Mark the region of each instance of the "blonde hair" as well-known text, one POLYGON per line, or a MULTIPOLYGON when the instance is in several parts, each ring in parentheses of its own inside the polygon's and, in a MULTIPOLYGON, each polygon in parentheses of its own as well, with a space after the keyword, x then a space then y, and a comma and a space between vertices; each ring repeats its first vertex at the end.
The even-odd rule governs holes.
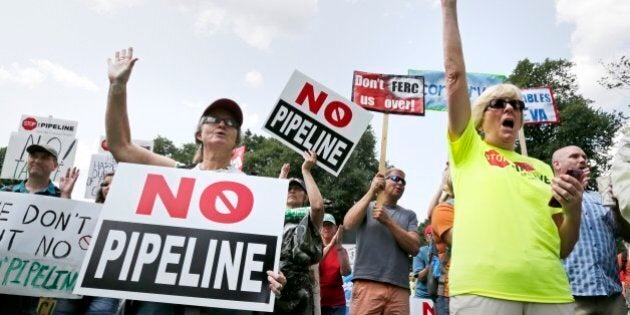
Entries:
MULTIPOLYGON (((515 99, 522 100, 522 95, 520 89, 512 84, 507 83, 496 85, 486 88, 482 94, 477 98, 474 101, 472 105, 472 111, 471 115, 474 123, 475 129, 480 133, 484 131, 482 130, 484 114, 488 105, 493 99, 500 98, 515 99)), ((522 121, 522 115, 521 117, 521 123, 522 121)))

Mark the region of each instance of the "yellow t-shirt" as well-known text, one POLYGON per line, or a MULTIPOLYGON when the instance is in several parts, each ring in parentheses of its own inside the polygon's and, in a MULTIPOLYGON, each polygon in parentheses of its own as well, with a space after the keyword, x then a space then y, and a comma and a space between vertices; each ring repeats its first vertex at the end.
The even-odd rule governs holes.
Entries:
POLYGON ((568 303, 573 301, 568 280, 560 260, 560 240, 558 231, 551 214, 560 213, 561 209, 551 208, 547 204, 551 196, 550 182, 553 176, 551 168, 541 161, 487 144, 478 136, 471 120, 461 137, 453 142, 449 136, 451 173, 453 178, 456 211, 453 230, 453 242, 449 280, 451 296, 469 294, 507 300, 543 303, 568 303))

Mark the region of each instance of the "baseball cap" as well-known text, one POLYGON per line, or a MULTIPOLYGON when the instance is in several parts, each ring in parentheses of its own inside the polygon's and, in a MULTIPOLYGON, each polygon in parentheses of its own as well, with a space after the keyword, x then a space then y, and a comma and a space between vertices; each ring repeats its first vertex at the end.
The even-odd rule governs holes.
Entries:
POLYGON ((424 233, 424 235, 431 234, 432 234, 432 229, 431 225, 429 225, 425 228, 424 233))
POLYGON ((241 126, 243 122, 243 114, 241 109, 239 105, 234 101, 230 99, 225 98, 221 98, 216 100, 206 107, 201 116, 202 117, 207 116, 211 110, 218 109, 223 109, 229 111, 233 115, 235 120, 238 122, 239 126, 241 126))
POLYGON ((305 192, 307 192, 305 184, 303 180, 298 178, 290 178, 289 183, 289 187, 292 184, 296 184, 305 192))
POLYGON ((336 225, 336 223, 335 219, 333 215, 328 213, 325 213, 323 218, 323 222, 328 222, 333 224, 336 225))
POLYGON ((47 144, 33 144, 29 146, 28 146, 26 150, 29 154, 32 154, 36 152, 45 152, 51 155, 56 159, 58 158, 58 153, 56 149, 51 146, 47 144))

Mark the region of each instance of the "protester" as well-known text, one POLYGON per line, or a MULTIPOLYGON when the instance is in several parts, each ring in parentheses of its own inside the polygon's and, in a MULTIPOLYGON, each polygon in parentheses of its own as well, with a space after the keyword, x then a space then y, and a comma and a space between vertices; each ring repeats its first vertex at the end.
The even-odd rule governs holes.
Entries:
POLYGON ((564 266, 570 282, 572 292, 576 305, 575 314, 627 314, 625 301, 622 295, 622 287, 618 277, 619 271, 615 258, 617 253, 615 240, 618 235, 630 241, 630 224, 624 220, 618 208, 616 207, 609 208, 602 206, 600 193, 587 189, 590 169, 587 163, 587 156, 581 148, 576 146, 566 146, 555 151, 551 160, 555 174, 566 174, 569 169, 580 169, 585 175, 582 180, 584 191, 582 202, 581 224, 579 232, 579 239, 570 255, 564 260, 564 266))
POLYGON ((392 167, 386 171, 384 175, 378 174, 374 177, 368 191, 347 213, 344 220, 344 227, 349 230, 357 230, 357 238, 356 257, 354 267, 352 300, 350 310, 351 314, 409 314, 409 263, 408 256, 417 254, 420 247, 420 237, 418 231, 418 222, 415 213, 397 204, 404 192, 406 183, 404 171, 392 167), (381 192, 382 205, 371 201, 381 192))
MULTIPOLYGON (((137 60, 133 55, 133 50, 131 48, 116 53, 113 61, 108 59, 108 75, 110 83, 107 102, 106 117, 106 134, 110 151, 118 162, 124 162, 171 167, 182 167, 184 165, 166 156, 162 156, 131 142, 130 128, 128 119, 126 86, 133 67, 137 60)), ((203 111, 196 128, 195 139, 198 149, 191 168, 198 170, 220 171, 236 173, 240 172, 230 164, 232 150, 238 145, 241 135, 241 127, 243 120, 243 114, 238 104, 232 100, 223 98, 213 102, 203 111)), ((200 308, 152 302, 138 302, 127 312, 133 314, 172 314, 188 310, 199 313, 224 314, 249 314, 253 312, 232 310, 200 308)), ((269 288, 278 296, 286 283, 286 279, 281 272, 267 271, 269 284, 269 288)))
MULTIPOLYGON (((58 168, 58 151, 50 145, 44 144, 32 144, 26 148, 28 155, 26 167, 28 175, 27 179, 12 186, 4 186, 1 190, 7 192, 23 193, 70 199, 74 186, 79 175, 79 171, 76 167, 70 168, 67 171, 60 179, 60 187, 55 186, 50 179, 51 174, 58 168)), ((35 297, 0 294, 0 305, 2 305, 2 314, 35 314, 39 307, 40 303, 51 303, 59 306, 63 304, 69 303, 74 300, 61 299, 39 298, 35 297)))
POLYGON ((523 122, 524 105, 519 88, 510 84, 503 84, 487 88, 475 101, 471 109, 464 59, 457 18, 456 0, 442 0, 446 96, 448 107, 448 126, 449 160, 456 199, 457 214, 454 219, 453 247, 449 272, 450 314, 573 314, 574 306, 569 284, 561 262, 571 251, 578 238, 580 223, 582 188, 580 181, 568 175, 559 175, 554 178, 551 168, 539 160, 518 154, 514 151, 516 139, 523 122), (560 203, 561 208, 552 208, 547 204, 552 196, 560 203), (557 226, 552 219, 553 215, 564 217, 563 222, 557 226))
MULTIPOLYGON (((54 309, 53 315, 101 315, 116 314, 118 310, 120 303, 119 299, 91 296, 85 296, 80 299, 70 299, 59 301, 54 309)), ((114 172, 105 174, 101 183, 95 202, 98 203, 104 203, 105 200, 109 191, 109 187, 113 178, 114 172)))
POLYGON ((622 292, 625 298, 626 306, 630 310, 630 266, 628 263, 629 254, 628 248, 630 247, 630 243, 623 241, 623 251, 617 255, 617 260, 620 272, 619 273, 619 278, 622 284, 623 289, 622 292))
MULTIPOLYGON (((301 168, 303 179, 290 178, 285 213, 285 228, 282 245, 280 261, 280 268, 288 280, 283 294, 276 302, 274 314, 300 314, 309 315, 314 314, 319 315, 319 276, 316 264, 322 259, 322 240, 319 232, 322 225, 322 220, 324 213, 324 202, 318 187, 311 173, 311 169, 316 163, 316 154, 312 150, 303 153, 304 161, 301 168)), ((281 170, 280 178, 288 178, 289 164, 284 164, 281 170)))
POLYGON ((319 265, 320 284, 321 296, 321 311, 322 315, 345 315, 346 309, 346 303, 342 276, 346 276, 350 274, 351 270, 348 253, 342 246, 343 230, 343 225, 337 226, 335 218, 330 213, 325 213, 323 220, 323 224, 321 230, 321 235, 324 245, 323 254, 323 258, 319 265))
POLYGON ((419 298, 430 299, 434 299, 427 290, 427 276, 430 272, 430 263, 429 256, 432 245, 432 230, 429 224, 424 231, 424 237, 425 243, 421 246, 417 255, 413 257, 412 272, 415 279, 416 277, 414 295, 419 298))
POLYGON ((432 211, 431 223, 433 238, 438 256, 440 274, 438 284, 437 296, 435 306, 435 315, 449 315, 449 309, 448 273, 450 266, 450 261, 453 231, 454 211, 454 193, 451 178, 449 164, 443 171, 442 181, 440 185, 442 189, 442 195, 439 200, 439 202, 432 211))

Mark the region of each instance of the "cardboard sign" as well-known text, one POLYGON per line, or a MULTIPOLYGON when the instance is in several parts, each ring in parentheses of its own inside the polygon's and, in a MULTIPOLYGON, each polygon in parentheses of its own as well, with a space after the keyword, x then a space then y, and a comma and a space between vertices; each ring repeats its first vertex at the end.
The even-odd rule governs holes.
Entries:
POLYGON ((272 312, 275 299, 268 287, 266 270, 278 270, 288 180, 248 176, 238 173, 198 171, 120 163, 95 233, 96 237, 83 264, 75 293, 81 294, 178 304, 272 312))
POLYGON ((29 115, 22 115, 17 133, 23 133, 53 136, 62 137, 75 138, 78 124, 77 121, 64 120, 51 117, 44 117, 29 115))
POLYGON ((419 298, 412 295, 410 297, 410 315, 437 315, 434 309, 434 302, 430 299, 419 298))
POLYGON ((372 114, 355 104, 298 71, 295 71, 283 91, 277 103, 266 120, 263 129, 293 150, 300 154, 307 150, 314 150, 318 156, 317 164, 330 173, 337 176, 347 161, 371 119, 372 114))
POLYGON ((103 180, 105 175, 114 172, 116 169, 117 163, 113 156, 109 153, 100 153, 98 154, 93 154, 91 157, 90 165, 87 177, 84 198, 89 199, 95 199, 100 189, 100 185, 103 180))
POLYGON ((241 146, 234 149, 233 148, 230 164, 234 166, 237 170, 242 170, 244 164, 245 146, 241 146))
POLYGON ((0 192, 0 293, 7 294, 67 298, 79 298, 72 294, 77 279, 80 266, 87 251, 101 208, 100 204, 90 203, 38 195, 7 192, 0 192))
POLYGON ((44 134, 12 133, 9 142, 1 172, 0 178, 23 180, 28 177, 27 167, 26 167, 28 156, 26 148, 32 144, 48 144, 58 150, 58 167, 51 175, 50 179, 55 182, 58 182, 67 169, 73 166, 77 147, 77 139, 70 137, 54 135, 44 134))
POLYGON ((535 88, 531 88, 521 89, 522 94, 526 107, 523 113, 523 120, 525 125, 548 123, 560 123, 558 112, 553 92, 551 87, 537 87, 535 88))
POLYGON ((354 71, 352 101, 368 110, 394 114, 417 115, 424 116, 424 79, 422 76, 378 74, 356 71, 354 71))
MULTIPOLYGON (((445 74, 443 71, 423 70, 415 70, 411 69, 407 71, 409 75, 422 75, 425 79, 425 89, 424 93, 425 97, 425 105, 427 110, 431 110, 446 111, 446 95, 445 74)), ((506 80, 505 75, 476 73, 467 73, 467 82, 469 86, 469 92, 471 104, 487 87, 502 83, 506 80)))

